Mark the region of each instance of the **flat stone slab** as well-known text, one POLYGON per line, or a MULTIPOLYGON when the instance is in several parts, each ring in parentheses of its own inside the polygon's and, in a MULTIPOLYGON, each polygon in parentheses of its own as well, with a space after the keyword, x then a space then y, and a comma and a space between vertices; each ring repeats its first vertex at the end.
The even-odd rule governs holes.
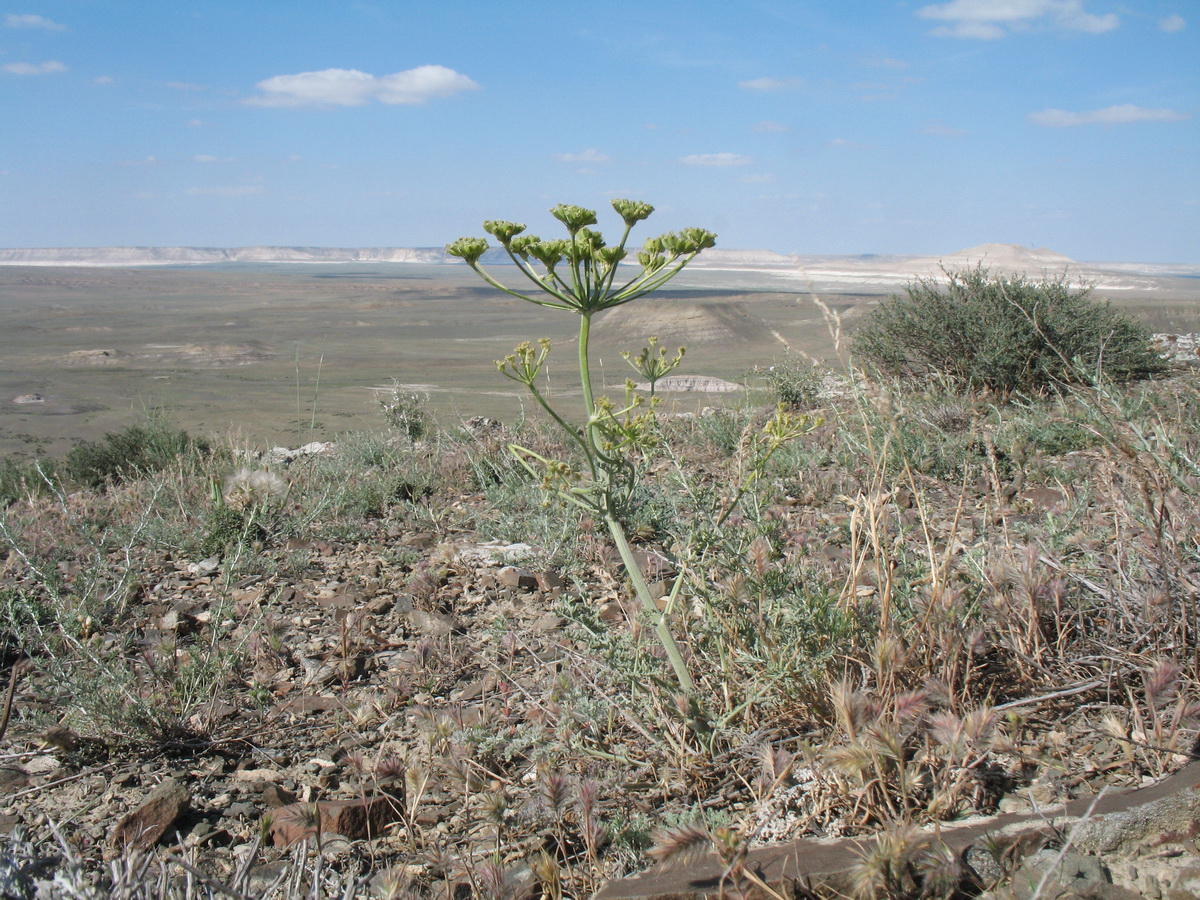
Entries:
MULTIPOLYGON (((1080 852, 1118 853, 1149 844, 1168 842, 1200 834, 1200 761, 1196 761, 1156 784, 1137 789, 1108 793, 1027 814, 1004 814, 959 825, 944 823, 930 835, 961 859, 984 838, 999 839, 1006 847, 1019 843, 1033 851, 1046 842, 1069 834, 1072 848, 1080 852)), ((785 897, 852 894, 851 875, 874 838, 833 839, 805 839, 750 851, 744 864, 757 878, 785 897)), ((593 900, 696 900, 727 893, 734 887, 721 860, 712 854, 672 867, 661 865, 638 875, 608 882, 593 896, 593 900)), ((735 886, 751 896, 765 896, 767 892, 744 882, 735 886)))

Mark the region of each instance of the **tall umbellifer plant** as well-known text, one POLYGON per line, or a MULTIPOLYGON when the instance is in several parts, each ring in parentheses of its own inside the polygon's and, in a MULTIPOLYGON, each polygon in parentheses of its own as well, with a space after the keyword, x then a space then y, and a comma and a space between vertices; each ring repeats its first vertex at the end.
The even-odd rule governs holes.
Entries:
MULTIPOLYGON (((482 227, 496 239, 534 289, 526 293, 505 286, 480 266, 480 259, 489 247, 486 238, 466 237, 447 245, 447 252, 466 261, 486 282, 506 293, 547 308, 574 312, 579 318, 578 360, 585 410, 583 425, 572 424, 548 402, 537 383, 549 353, 549 341, 523 344, 497 366, 504 375, 524 385, 540 405, 580 449, 585 464, 579 470, 563 460, 545 458, 527 448, 513 445, 509 448, 529 470, 542 478, 544 486, 567 502, 583 508, 603 520, 617 548, 637 596, 648 614, 684 692, 694 692, 693 681, 663 613, 659 610, 635 560, 622 521, 638 479, 637 454, 654 444, 652 408, 628 383, 623 405, 594 394, 589 359, 589 341, 593 319, 598 313, 637 300, 663 286, 701 252, 715 245, 715 234, 700 228, 689 228, 648 239, 637 256, 638 269, 618 267, 630 252, 625 247, 634 226, 654 212, 651 204, 617 199, 611 203, 625 224, 619 243, 609 246, 592 226, 598 222, 595 211, 572 205, 558 205, 549 211, 567 228, 567 238, 550 240, 524 234, 525 225, 490 219, 482 227)), ((671 357, 654 343, 636 356, 624 355, 633 368, 652 384, 680 363, 683 351, 671 357)))

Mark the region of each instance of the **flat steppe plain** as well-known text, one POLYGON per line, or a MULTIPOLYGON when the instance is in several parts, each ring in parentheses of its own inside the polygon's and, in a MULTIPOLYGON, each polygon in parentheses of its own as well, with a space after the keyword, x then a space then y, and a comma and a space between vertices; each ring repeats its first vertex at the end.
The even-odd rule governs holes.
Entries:
MULTIPOLYGON (((246 264, 123 268, 6 265, 0 274, 0 453, 60 455, 77 439, 95 439, 162 408, 176 424, 198 434, 258 447, 334 438, 339 432, 383 427, 375 390, 393 383, 429 396, 430 407, 444 420, 479 414, 512 419, 528 401, 496 371, 494 363, 522 341, 551 337, 550 392, 563 399, 571 396, 576 321, 572 315, 538 308, 486 286, 464 266, 412 263, 246 264)), ((837 315, 847 333, 870 307, 904 286, 906 268, 866 257, 856 264, 836 259, 807 269, 715 266, 690 269, 655 296, 611 313, 594 328, 594 355, 607 388, 618 394, 630 371, 618 351, 638 351, 652 333, 666 346, 689 347, 681 374, 707 375, 745 383, 748 370, 795 353, 830 362, 838 357, 826 310, 837 315)), ((1099 280, 1095 294, 1129 310, 1159 332, 1200 332, 1200 280, 1125 267, 1099 280)), ((744 401, 744 394, 670 395, 668 409, 744 401)), ((517 287, 517 272, 500 266, 495 274, 517 287)))

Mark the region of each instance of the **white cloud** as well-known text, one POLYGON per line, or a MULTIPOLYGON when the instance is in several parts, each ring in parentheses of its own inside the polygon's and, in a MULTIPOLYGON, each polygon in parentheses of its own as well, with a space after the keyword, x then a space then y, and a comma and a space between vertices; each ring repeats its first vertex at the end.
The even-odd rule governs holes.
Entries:
POLYGON ((1124 124, 1140 122, 1170 122, 1186 120, 1191 117, 1191 113, 1182 113, 1174 110, 1139 107, 1131 104, 1125 104, 1094 110, 1079 112, 1073 112, 1057 109, 1048 109, 1031 114, 1028 118, 1032 123, 1048 127, 1065 127, 1092 124, 1124 124))
POLYGON ((755 132, 770 133, 780 133, 792 131, 792 127, 770 120, 765 120, 756 124, 754 127, 755 132))
POLYGON ((1010 32, 1022 30, 1034 24, 1048 22, 1061 28, 1095 34, 1111 31, 1119 26, 1119 17, 1114 13, 1098 15, 1085 11, 1083 0, 952 0, 946 3, 928 5, 916 10, 919 18, 950 23, 934 29, 933 35, 988 40, 1000 39, 1010 32))
POLYGON ((1181 15, 1173 14, 1164 18, 1159 21, 1159 27, 1163 32, 1174 33, 1184 30, 1187 25, 1186 21, 1181 15))
POLYGON ((51 60, 37 64, 20 62, 6 64, 0 70, 9 74, 25 76, 34 75, 60 73, 68 71, 68 67, 60 62, 51 60))
POLYGON ((738 82, 738 87, 742 89, 767 92, 794 89, 803 86, 803 80, 799 78, 786 78, 782 79, 767 77, 738 82))
POLYGON ((727 152, 711 154, 693 154, 679 158, 681 162, 686 165, 718 167, 747 165, 752 161, 750 157, 744 155, 727 152))
POLYGON ((611 157, 594 148, 589 148, 579 153, 565 153, 555 154, 554 158, 561 162, 568 163, 583 163, 596 164, 607 163, 611 161, 611 157))
POLYGON ((98 76, 92 79, 92 83, 101 86, 106 86, 115 83, 115 79, 111 76, 103 75, 102 76, 98 76))
POLYGON ((314 72, 275 76, 259 82, 256 86, 262 93, 247 100, 248 104, 268 107, 347 106, 363 105, 374 100, 385 104, 418 105, 434 98, 451 96, 463 91, 479 89, 479 85, 467 76, 441 65, 426 65, 386 76, 376 76, 353 69, 330 69, 314 72))
POLYGON ((63 30, 67 27, 39 15, 29 14, 6 14, 4 21, 4 26, 10 28, 38 28, 58 31, 63 30))

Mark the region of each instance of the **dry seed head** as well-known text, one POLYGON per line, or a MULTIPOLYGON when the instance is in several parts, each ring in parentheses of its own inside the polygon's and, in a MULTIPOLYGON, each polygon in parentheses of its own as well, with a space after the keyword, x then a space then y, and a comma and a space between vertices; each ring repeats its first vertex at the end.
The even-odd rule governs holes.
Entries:
POLYGON ((980 707, 967 713, 963 720, 963 728, 966 735, 976 746, 985 746, 990 740, 994 732, 997 722, 997 718, 993 710, 988 707, 980 707))
POLYGON ((382 781, 393 781, 407 776, 406 766, 404 760, 394 755, 390 755, 379 761, 375 769, 375 775, 382 781))
POLYGON ((1116 715, 1109 713, 1104 716, 1100 722, 1100 730, 1119 741, 1126 742, 1129 736, 1128 731, 1125 723, 1119 719, 1116 715))
POLYGON ((771 549, 770 542, 764 537, 760 535, 754 539, 749 548, 751 560, 756 576, 760 579, 764 576, 769 567, 771 555, 771 549))
POLYGON ((931 699, 929 694, 924 688, 896 695, 894 702, 894 714, 897 721, 903 723, 914 723, 925 715, 929 711, 931 704, 931 699))
POLYGON ((794 755, 781 747, 775 748, 766 743, 760 748, 759 755, 762 779, 767 785, 773 785, 781 782, 788 775, 795 761, 794 755))
POLYGON ((929 732, 934 741, 954 752, 962 749, 964 737, 962 720, 956 715, 948 710, 932 715, 929 720, 929 732))
POLYGON ((596 780, 588 778, 581 781, 577 786, 577 803, 581 816, 586 820, 591 818, 594 813, 595 805, 599 796, 600 784, 596 780))
POLYGON ((1177 690, 1182 673, 1182 669, 1178 664, 1171 660, 1164 659, 1159 661, 1144 673, 1144 682, 1146 698, 1151 705, 1158 707, 1170 700, 1177 690))
POLYGON ((255 507, 261 507, 286 496, 288 489, 287 482, 279 476, 269 471, 242 467, 226 479, 223 495, 226 504, 236 509, 245 510, 255 507))
POLYGON ((877 640, 873 652, 875 669, 878 676, 883 681, 887 676, 898 674, 897 670, 904 665, 906 656, 904 644, 899 638, 891 634, 881 634, 877 640))
POLYGON ((561 889, 561 868, 557 860, 543 848, 534 858, 530 864, 531 870, 542 887, 544 897, 552 897, 559 896, 561 889))
POLYGON ((892 830, 881 833, 873 847, 863 852, 852 874, 855 896, 861 900, 874 900, 879 897, 905 896, 915 893, 917 886, 914 876, 920 856, 927 851, 929 839, 912 826, 902 825, 892 830))
POLYGON ((538 787, 544 802, 556 817, 561 816, 567 805, 569 784, 566 776, 550 771, 546 768, 541 768, 539 772, 538 787))
POLYGON ((711 849, 713 845, 713 837, 707 826, 702 822, 695 822, 668 828, 656 830, 652 836, 653 847, 647 853, 660 863, 667 864, 685 862, 711 849))
POLYGON ((496 900, 501 900, 510 896, 512 892, 506 879, 503 867, 497 862, 489 860, 476 866, 475 875, 481 895, 496 900))
POLYGON ((509 808, 508 798, 501 792, 490 792, 483 795, 481 800, 482 810, 485 819, 498 827, 503 825, 508 816, 509 808))
POLYGON ((877 755, 896 763, 902 763, 905 759, 905 750, 902 736, 894 727, 888 724, 878 723, 869 730, 868 737, 871 747, 877 755))

